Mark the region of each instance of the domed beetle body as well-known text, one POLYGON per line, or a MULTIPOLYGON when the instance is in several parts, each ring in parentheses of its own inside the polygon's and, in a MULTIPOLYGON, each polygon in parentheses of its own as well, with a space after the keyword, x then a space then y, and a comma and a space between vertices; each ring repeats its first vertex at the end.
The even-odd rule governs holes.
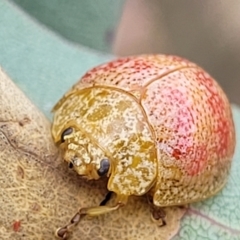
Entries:
POLYGON ((132 195, 143 195, 147 193, 152 197, 154 206, 162 207, 180 205, 203 200, 214 195, 225 185, 230 168, 235 146, 235 133, 229 101, 223 91, 214 79, 197 65, 179 57, 162 55, 144 55, 121 58, 94 68, 85 74, 82 78, 57 104, 54 108, 54 118, 52 128, 53 139, 64 151, 64 159, 76 170, 78 174, 89 179, 97 179, 104 175, 108 176, 108 190, 114 192, 117 196, 116 205, 112 207, 106 206, 91 207, 82 209, 75 215, 70 224, 59 230, 57 236, 65 238, 69 226, 79 221, 81 215, 97 215, 112 211, 127 203, 128 197, 132 195))

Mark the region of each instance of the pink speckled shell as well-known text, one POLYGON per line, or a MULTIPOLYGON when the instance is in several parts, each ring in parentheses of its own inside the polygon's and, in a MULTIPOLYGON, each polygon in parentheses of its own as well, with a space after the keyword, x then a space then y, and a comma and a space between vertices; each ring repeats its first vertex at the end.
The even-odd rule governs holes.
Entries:
POLYGON ((159 206, 165 206, 182 204, 207 198, 220 190, 226 182, 230 167, 235 145, 235 138, 234 127, 230 105, 226 96, 215 80, 197 65, 179 57, 160 55, 144 55, 133 57, 121 58, 94 68, 86 73, 81 80, 72 89, 80 89, 90 85, 112 86, 123 90, 134 95, 147 115, 149 124, 154 131, 158 160, 158 177, 156 183, 151 192, 154 198, 154 203, 159 206))

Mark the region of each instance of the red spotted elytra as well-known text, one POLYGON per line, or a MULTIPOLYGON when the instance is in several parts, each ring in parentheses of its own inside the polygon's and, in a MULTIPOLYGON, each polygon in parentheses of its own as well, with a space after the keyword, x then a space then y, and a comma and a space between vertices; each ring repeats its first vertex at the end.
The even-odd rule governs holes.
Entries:
POLYGON ((147 194, 151 197, 153 206, 161 207, 181 205, 206 199, 212 196, 222 189, 227 180, 235 147, 235 133, 230 104, 224 92, 214 79, 200 67, 189 61, 176 56, 156 55, 141 55, 121 58, 94 68, 86 73, 82 78, 57 104, 54 108, 54 118, 52 128, 53 140, 63 149, 65 161, 80 175, 88 179, 98 179, 103 176, 108 176, 108 191, 116 193, 116 203, 112 206, 95 206, 80 209, 67 225, 57 230, 57 236, 66 240, 69 228, 79 222, 82 216, 86 215, 95 216, 113 211, 125 205, 131 195, 142 195, 147 194))

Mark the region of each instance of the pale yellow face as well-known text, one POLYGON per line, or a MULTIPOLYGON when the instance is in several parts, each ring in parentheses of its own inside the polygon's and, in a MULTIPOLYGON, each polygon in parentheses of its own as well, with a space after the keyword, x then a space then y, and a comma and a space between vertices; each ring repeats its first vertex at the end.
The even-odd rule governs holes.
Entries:
POLYGON ((78 174, 88 179, 98 179, 104 175, 108 175, 110 170, 110 159, 106 154, 91 137, 89 138, 88 134, 83 132, 73 125, 73 127, 69 127, 64 130, 61 135, 61 141, 60 146, 63 151, 63 156, 66 162, 68 162, 69 168, 73 168, 78 174))
POLYGON ((109 177, 108 186, 108 190, 125 196, 134 195, 142 195, 149 191, 155 182, 157 174, 157 156, 153 134, 152 130, 139 104, 132 95, 117 89, 98 86, 94 86, 74 91, 66 96, 58 103, 54 109, 54 118, 52 128, 52 133, 54 141, 60 144, 61 149, 63 149, 63 157, 68 163, 70 167, 74 168, 77 173, 82 176, 89 179, 97 179, 103 175, 109 177))

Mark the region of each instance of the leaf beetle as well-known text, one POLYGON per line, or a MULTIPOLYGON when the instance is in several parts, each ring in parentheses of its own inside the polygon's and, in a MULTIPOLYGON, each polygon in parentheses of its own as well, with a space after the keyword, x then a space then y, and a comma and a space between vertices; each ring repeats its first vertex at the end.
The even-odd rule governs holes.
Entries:
POLYGON ((226 182, 230 169, 235 146, 235 133, 230 104, 224 92, 215 80, 199 66, 185 59, 176 56, 158 55, 140 55, 120 58, 105 64, 96 67, 86 73, 82 78, 53 108, 54 116, 52 127, 52 135, 55 142, 62 148, 64 153, 63 157, 78 174, 88 179, 98 179, 104 176, 108 177, 108 190, 116 194, 116 203, 112 206, 97 206, 81 208, 72 219, 68 225, 57 230, 57 236, 66 240, 69 228, 79 222, 82 216, 86 215, 95 216, 113 211, 127 204, 128 198, 133 195, 140 196, 146 194, 151 196, 153 206, 160 207, 182 205, 206 199, 214 195, 222 189, 226 182))

